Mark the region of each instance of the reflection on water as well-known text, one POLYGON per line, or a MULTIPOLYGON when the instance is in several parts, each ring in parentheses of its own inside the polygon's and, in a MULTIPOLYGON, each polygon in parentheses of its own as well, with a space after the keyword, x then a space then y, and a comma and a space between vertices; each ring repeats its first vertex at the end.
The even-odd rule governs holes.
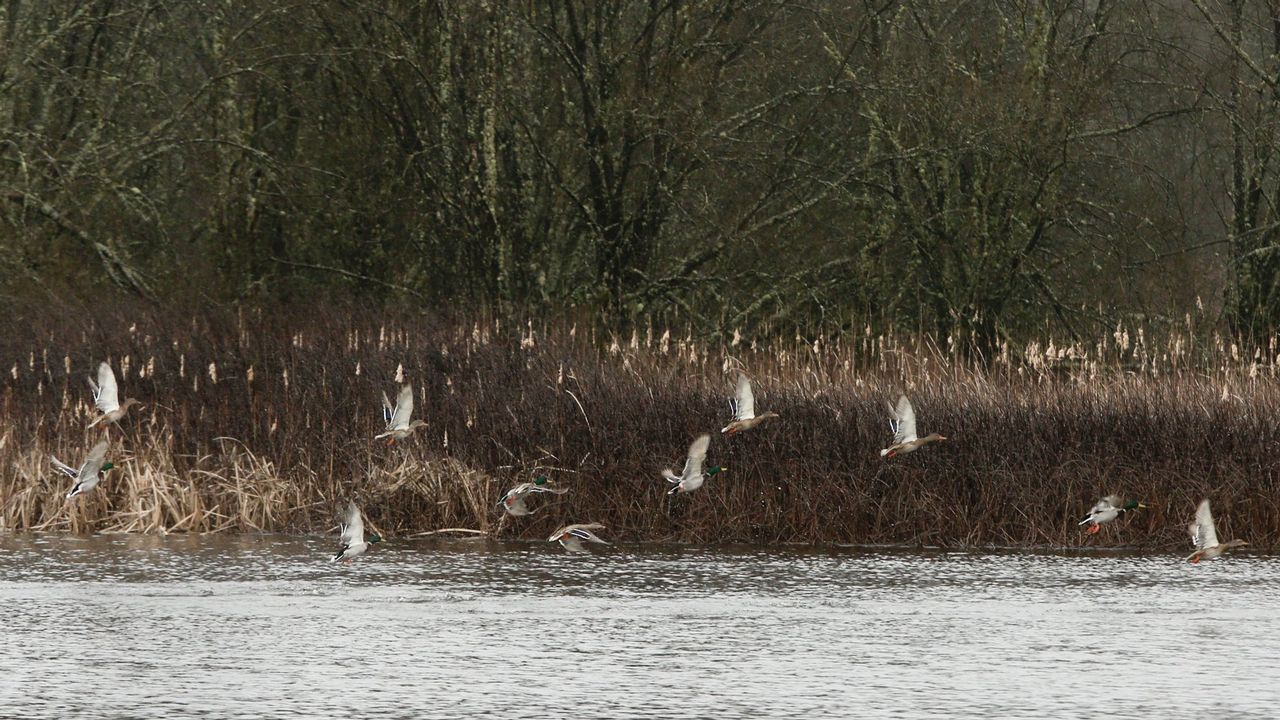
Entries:
POLYGON ((568 556, 552 544, 494 544, 472 541, 383 543, 351 565, 331 565, 332 539, 275 536, 143 537, 0 536, 0 606, 4 643, 0 659, 0 715, 23 717, 339 717, 652 718, 861 716, 919 718, 946 716, 1275 717, 1280 699, 1273 679, 1280 663, 1280 560, 1247 554, 1194 567, 1171 556, 1074 555, 866 550, 809 551, 676 547, 610 548, 591 556, 568 556))

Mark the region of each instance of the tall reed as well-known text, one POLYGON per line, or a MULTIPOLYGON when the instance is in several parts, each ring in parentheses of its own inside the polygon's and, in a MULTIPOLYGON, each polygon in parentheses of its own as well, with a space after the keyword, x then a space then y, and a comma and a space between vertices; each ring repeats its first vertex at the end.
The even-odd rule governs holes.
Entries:
POLYGON ((1188 327, 1153 338, 1149 329, 1120 327, 1089 343, 1041 339, 978 362, 929 337, 853 333, 833 339, 756 342, 740 337, 708 340, 657 327, 617 338, 563 324, 484 319, 464 323, 409 316, 384 320, 368 312, 336 309, 304 315, 282 309, 199 314, 131 308, 98 313, 86 322, 76 313, 31 312, 3 334, 0 400, 0 525, 3 529, 130 532, 302 531, 327 529, 344 497, 361 502, 372 529, 392 537, 457 528, 503 537, 543 538, 564 522, 604 522, 615 539, 705 542, 812 542, 1181 547, 1197 500, 1211 496, 1222 535, 1274 548, 1280 535, 1276 415, 1280 407, 1275 339, 1248 348, 1188 327), (68 482, 50 469, 50 453, 75 465, 100 431, 84 430, 93 413, 87 376, 102 359, 113 364, 124 396, 146 403, 111 432, 113 469, 96 491, 64 501, 68 482), (728 440, 716 433, 709 459, 730 469, 690 497, 668 498, 659 471, 680 465, 690 438, 723 426, 735 374, 741 368, 754 378, 758 410, 775 410, 782 420, 728 440), (951 440, 887 462, 877 454, 889 441, 886 406, 903 389, 912 396, 922 433, 938 430, 951 440), (394 392, 398 376, 414 382, 418 415, 430 424, 411 441, 391 447, 370 440, 381 427, 379 395, 394 392), (573 490, 565 496, 538 496, 534 516, 507 519, 494 505, 508 487, 540 473, 573 490), (1150 506, 1087 538, 1075 523, 1099 496, 1112 492, 1140 499, 1150 506))

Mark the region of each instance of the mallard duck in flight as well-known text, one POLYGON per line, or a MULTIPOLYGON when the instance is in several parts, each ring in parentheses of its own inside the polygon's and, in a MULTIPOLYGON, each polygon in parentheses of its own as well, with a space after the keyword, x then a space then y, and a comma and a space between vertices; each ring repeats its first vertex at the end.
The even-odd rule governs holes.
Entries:
POLYGON ((769 411, 757 416, 754 411, 754 397, 749 377, 739 372, 735 396, 729 400, 732 414, 731 422, 720 431, 729 436, 752 429, 769 419, 779 417, 776 413, 769 411))
POLYGON ((104 462, 109 443, 103 439, 91 449, 79 469, 72 468, 59 460, 55 457, 51 456, 52 463, 55 468, 75 481, 72 487, 66 495, 68 499, 91 490, 99 484, 103 473, 112 469, 114 465, 109 462, 104 462))
POLYGON ((558 488, 548 486, 549 480, 544 476, 539 476, 534 481, 519 484, 508 491, 498 503, 507 513, 513 516, 526 516, 534 512, 527 508, 525 501, 528 496, 533 493, 543 493, 564 494, 569 492, 569 488, 558 488))
POLYGON ((604 529, 604 525, 598 523, 576 524, 563 527, 559 529, 549 537, 548 542, 558 541, 566 551, 576 553, 587 552, 582 541, 608 545, 611 544, 595 535, 592 530, 604 529))
POLYGON ((686 494, 694 491, 701 487, 706 479, 728 469, 718 466, 710 468, 704 474, 702 467, 706 457, 710 441, 710 434, 703 434, 695 439, 689 447, 685 466, 681 474, 677 476, 671 469, 664 469, 661 476, 673 485, 667 494, 686 494))
POLYGON ((904 393, 899 399, 896 408, 890 404, 889 408, 891 415, 890 426, 894 436, 894 444, 880 451, 882 457, 891 458, 897 455, 910 453, 930 443, 947 440, 945 436, 935 433, 923 438, 918 438, 916 430, 916 418, 912 405, 904 393))
POLYGON ((341 546, 331 561, 348 561, 366 551, 370 545, 380 542, 381 538, 376 534, 371 534, 366 542, 361 512, 355 502, 351 501, 348 506, 341 527, 341 546))
POLYGON ((117 424, 126 414, 130 407, 141 402, 132 397, 120 403, 118 387, 112 368, 107 362, 100 362, 97 373, 98 378, 96 384, 91 377, 88 381, 93 391, 94 404, 102 414, 87 426, 92 428, 102 423, 117 424))
POLYGON ((1198 563, 1202 560, 1208 560, 1217 558, 1226 552, 1240 546, 1248 545, 1248 541, 1235 539, 1219 544, 1215 524, 1210 509, 1210 503, 1208 499, 1204 499, 1198 506, 1194 522, 1188 526, 1193 545, 1198 549, 1185 559, 1194 564, 1198 563))
POLYGON ((1077 524, 1082 525, 1088 525, 1087 532, 1093 534, 1099 532, 1101 524, 1115 520, 1120 515, 1128 511, 1147 507, 1138 501, 1124 501, 1119 495, 1108 495, 1097 502, 1083 520, 1077 524))
POLYGON ((418 429, 427 425, 423 420, 411 420, 414 405, 412 385, 407 383, 402 386, 394 407, 384 391, 382 398, 383 402, 383 419, 387 423, 385 431, 375 436, 375 440, 386 438, 389 446, 397 440, 404 440, 414 433, 418 429))

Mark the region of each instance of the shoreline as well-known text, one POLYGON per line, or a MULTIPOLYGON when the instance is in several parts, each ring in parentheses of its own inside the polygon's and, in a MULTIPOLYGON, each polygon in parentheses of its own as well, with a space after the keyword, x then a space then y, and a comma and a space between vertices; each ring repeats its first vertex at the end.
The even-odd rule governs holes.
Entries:
MULTIPOLYGON (((683 553, 690 550, 729 555, 760 553, 792 553, 800 555, 899 554, 916 556, 937 554, 1006 555, 1042 555, 1060 557, 1168 557, 1183 561, 1193 548, 1158 548, 1133 545, 1098 546, 953 546, 858 543, 779 543, 764 545, 737 543, 699 543, 664 540, 612 541, 609 548, 593 551, 591 555, 607 556, 639 551, 646 554, 683 553)), ((0 530, 0 538, 44 540, 146 540, 161 544, 171 541, 238 544, 248 541, 310 541, 337 543, 337 536, 303 532, 227 532, 190 534, 181 532, 164 534, 125 532, 96 532, 88 534, 73 534, 68 532, 0 530)), ((437 536, 384 537, 381 545, 370 551, 371 557, 390 548, 403 547, 409 549, 437 546, 490 550, 543 549, 555 554, 561 554, 555 544, 544 540, 517 537, 495 538, 484 536, 437 536)), ((1233 552, 1232 557, 1269 559, 1280 556, 1280 551, 1247 548, 1233 552)))

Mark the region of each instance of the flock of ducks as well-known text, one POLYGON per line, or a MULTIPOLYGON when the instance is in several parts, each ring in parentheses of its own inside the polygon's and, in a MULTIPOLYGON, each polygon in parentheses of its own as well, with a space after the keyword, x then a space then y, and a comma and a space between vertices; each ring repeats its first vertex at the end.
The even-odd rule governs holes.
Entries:
MULTIPOLYGON (((669 468, 660 474, 671 485, 668 495, 684 495, 698 490, 710 478, 728 469, 719 465, 704 469, 712 435, 702 433, 689 445, 683 470, 679 475, 669 468)), ((948 438, 935 432, 922 438, 917 435, 915 411, 905 393, 889 409, 893 443, 879 452, 887 460, 948 438)), ((106 361, 99 364, 96 382, 90 377, 94 403, 100 414, 87 428, 117 426, 131 407, 142 404, 133 397, 121 402, 114 372, 106 361)), ((402 384, 394 406, 384 391, 382 398, 385 429, 373 437, 390 445, 405 440, 427 424, 422 419, 412 419, 414 405, 412 384, 402 384)), ((94 489, 114 465, 106 460, 109 443, 105 438, 93 446, 77 469, 51 456, 53 467, 74 481, 66 496, 68 500, 94 489)), ((1200 502, 1193 523, 1187 527, 1196 550, 1185 559, 1192 563, 1214 559, 1235 548, 1249 544, 1240 539, 1219 542, 1208 498, 1200 502)), ((779 414, 770 411, 755 415, 755 401, 749 377, 739 372, 734 396, 729 400, 732 419, 720 432, 728 437, 756 428, 779 414)), ((349 561, 382 540, 376 533, 366 537, 361 511, 353 500, 347 506, 340 525, 340 547, 332 561, 349 561)), ((548 479, 541 475, 534 480, 517 485, 506 492, 497 505, 510 515, 517 518, 533 514, 526 501, 533 495, 544 493, 563 495, 569 489, 553 487, 548 479)), ((1080 523, 1090 534, 1129 511, 1147 507, 1142 503, 1110 494, 1098 501, 1080 523)), ((587 552, 583 543, 610 544, 592 531, 606 529, 599 522, 562 526, 548 538, 570 552, 587 552)))

